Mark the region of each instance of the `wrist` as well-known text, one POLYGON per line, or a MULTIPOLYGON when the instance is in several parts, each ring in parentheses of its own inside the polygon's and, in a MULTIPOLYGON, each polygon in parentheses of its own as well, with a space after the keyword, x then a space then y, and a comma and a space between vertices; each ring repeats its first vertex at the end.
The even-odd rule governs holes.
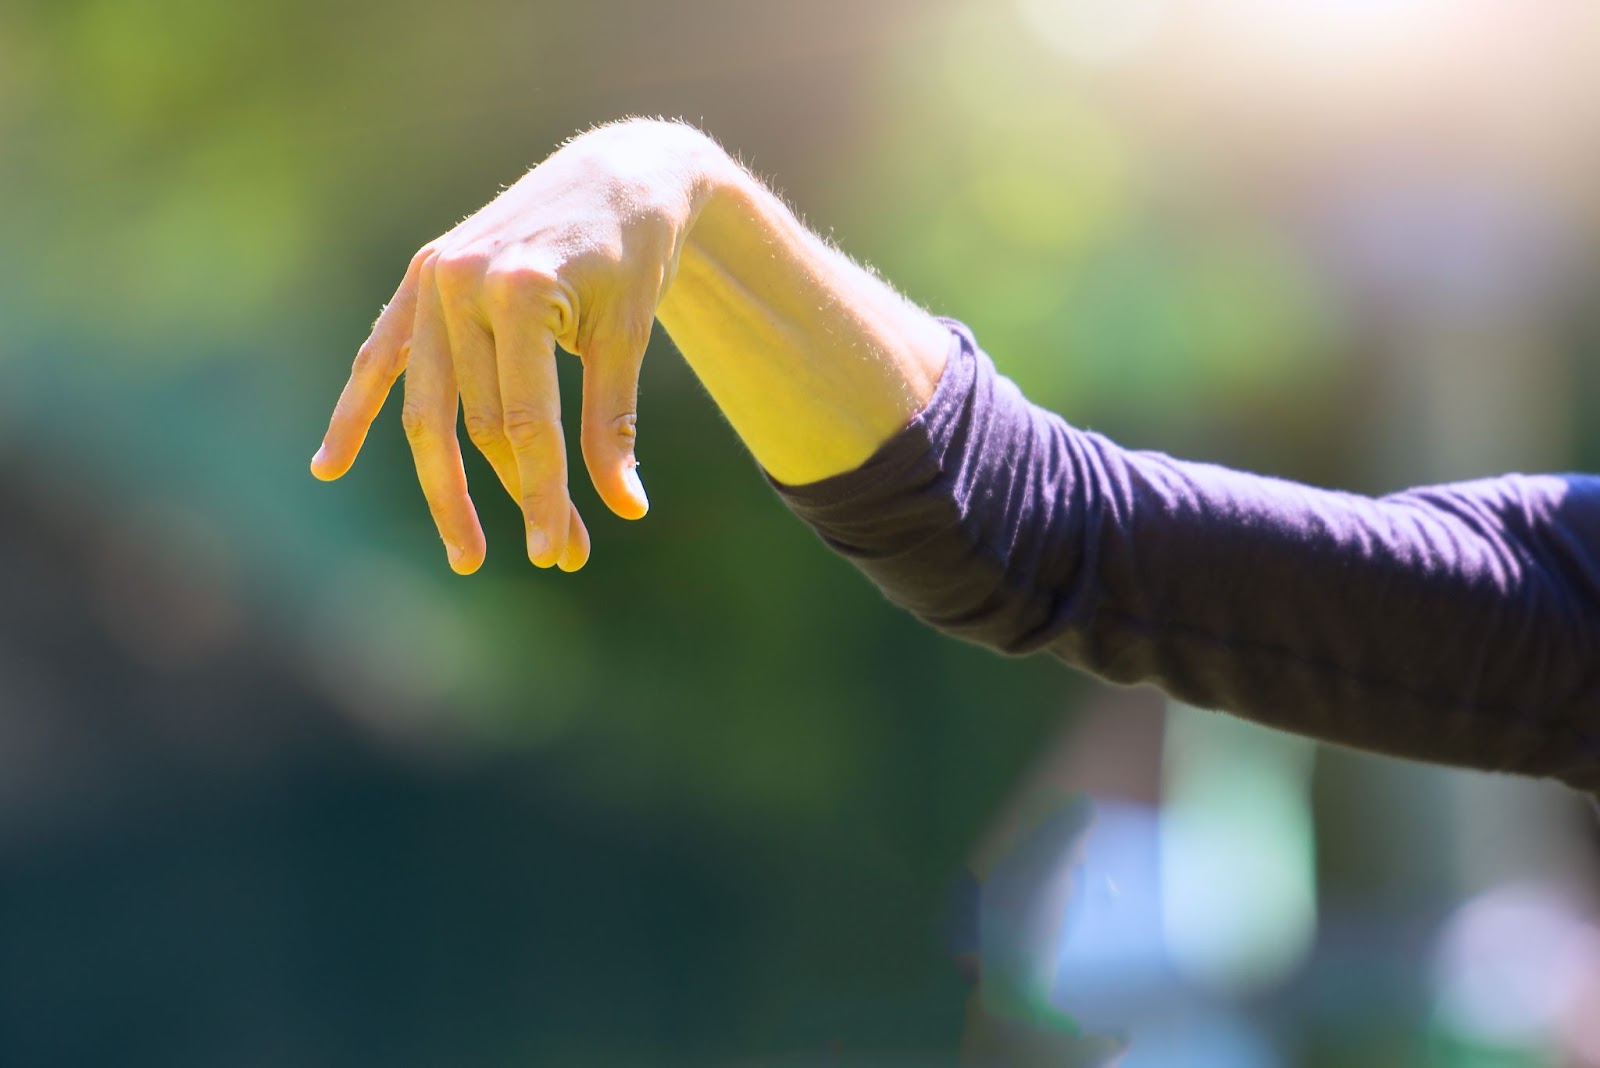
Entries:
POLYGON ((683 179, 688 210, 679 242, 679 259, 707 266, 715 264, 725 267, 729 261, 740 259, 742 247, 762 240, 752 225, 755 221, 754 200, 762 188, 748 172, 710 137, 690 127, 683 127, 691 136, 679 142, 675 160, 683 179))
POLYGON ((687 234, 706 202, 744 173, 736 162, 708 135, 688 123, 661 119, 631 118, 596 128, 569 142, 568 150, 581 151, 603 180, 622 190, 628 199, 662 208, 670 203, 676 210, 683 235, 687 234))
MULTIPOLYGON (((683 158, 687 175, 688 212, 675 254, 669 283, 657 312, 670 332, 674 322, 690 307, 699 315, 715 309, 715 315, 755 316, 767 320, 786 317, 792 310, 785 304, 799 295, 793 291, 799 256, 797 228, 764 186, 707 136, 702 145, 688 148, 683 158)), ((693 363, 695 354, 686 349, 683 354, 693 363)))

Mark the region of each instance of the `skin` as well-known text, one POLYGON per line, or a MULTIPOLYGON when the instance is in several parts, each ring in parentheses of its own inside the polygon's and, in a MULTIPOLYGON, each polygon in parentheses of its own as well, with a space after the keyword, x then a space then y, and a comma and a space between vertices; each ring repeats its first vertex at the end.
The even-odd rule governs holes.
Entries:
POLYGON ((421 248, 357 356, 311 470, 321 480, 336 480, 349 470, 391 388, 404 373, 402 419, 423 491, 455 572, 469 575, 482 565, 487 545, 469 492, 456 430, 458 405, 471 443, 483 453, 525 517, 528 558, 540 568, 580 569, 590 556, 590 536, 570 498, 556 374, 557 345, 583 361, 581 452, 589 475, 606 506, 625 519, 641 519, 649 508, 635 455, 638 375, 653 322, 657 317, 757 461, 781 483, 804 484, 856 468, 927 404, 942 372, 950 343, 945 327, 809 231, 780 201, 706 136, 682 123, 631 119, 578 136, 461 224, 421 248))

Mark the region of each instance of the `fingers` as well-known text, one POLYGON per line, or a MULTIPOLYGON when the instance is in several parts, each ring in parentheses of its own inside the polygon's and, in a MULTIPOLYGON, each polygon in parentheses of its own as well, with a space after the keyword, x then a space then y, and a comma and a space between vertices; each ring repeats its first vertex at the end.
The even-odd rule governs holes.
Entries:
POLYGON ((572 506, 568 496, 565 445, 562 434, 553 332, 544 314, 519 307, 508 301, 495 301, 491 308, 491 321, 496 345, 503 428, 513 456, 517 476, 518 500, 524 516, 529 559, 539 567, 548 567, 562 560, 570 539, 572 506))
POLYGON ((406 376, 402 422, 412 450, 418 478, 454 570, 464 575, 474 572, 482 563, 485 551, 484 536, 471 501, 456 432, 457 384, 437 289, 430 268, 425 266, 418 285, 417 312, 406 376))
MULTIPOLYGON (((467 432, 524 514, 530 559, 538 566, 574 571, 585 565, 590 553, 590 535, 569 498, 555 362, 555 327, 542 300, 485 292, 485 276, 466 259, 440 258, 426 248, 416 258, 358 354, 311 470, 319 479, 338 479, 350 469, 390 389, 403 371, 406 375, 403 423, 424 494, 454 570, 465 575, 480 568, 486 551, 483 532, 470 497, 455 427, 458 404, 464 410, 467 432), (488 305, 488 326, 475 310, 488 305)), ((586 463, 605 504, 624 518, 642 517, 649 506, 637 476, 633 447, 638 373, 649 332, 645 329, 597 338, 586 358, 582 439, 586 463)))
POLYGON ((625 323, 609 330, 598 329, 584 354, 583 403, 581 436, 582 450, 589 475, 603 501, 615 514, 626 519, 641 519, 650 507, 638 474, 636 454, 638 376, 649 336, 648 322, 642 329, 625 323))
POLYGON ((311 463, 312 474, 319 479, 332 480, 343 476, 354 462, 370 428, 394 383, 405 368, 407 360, 407 343, 415 316, 416 284, 422 259, 419 253, 393 297, 380 314, 369 337, 359 350, 350 375, 337 403, 322 444, 311 463))
MULTIPOLYGON (((456 300, 447 285, 441 288, 443 309, 452 351, 465 422, 469 437, 488 460, 509 495, 521 505, 520 478, 515 457, 505 430, 493 336, 467 309, 465 302, 456 300)), ((590 537, 575 506, 569 502, 565 547, 554 562, 561 571, 574 572, 586 565, 591 549, 590 537)))

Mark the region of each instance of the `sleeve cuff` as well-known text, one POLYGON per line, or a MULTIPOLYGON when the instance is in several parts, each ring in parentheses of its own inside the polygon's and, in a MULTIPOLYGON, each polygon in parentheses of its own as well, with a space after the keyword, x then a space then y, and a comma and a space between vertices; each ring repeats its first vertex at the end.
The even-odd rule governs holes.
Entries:
POLYGON ((912 485, 924 484, 937 476, 952 432, 960 425, 978 378, 976 339, 968 327, 954 319, 939 318, 951 333, 949 357, 934 393, 922 411, 884 443, 857 468, 813 482, 795 485, 780 482, 763 468, 762 474, 785 502, 801 515, 848 505, 867 506, 877 500, 888 500, 912 485))

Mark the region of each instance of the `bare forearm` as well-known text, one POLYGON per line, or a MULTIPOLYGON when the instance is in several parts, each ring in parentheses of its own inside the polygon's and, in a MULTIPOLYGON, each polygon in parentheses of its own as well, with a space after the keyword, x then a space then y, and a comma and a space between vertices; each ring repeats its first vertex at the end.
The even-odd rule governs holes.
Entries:
POLYGON ((921 409, 934 392, 949 349, 949 334, 936 320, 806 229, 776 197, 719 151, 707 158, 700 209, 684 243, 677 274, 658 308, 658 317, 756 460, 776 479, 793 485, 810 482, 856 468, 921 409))

